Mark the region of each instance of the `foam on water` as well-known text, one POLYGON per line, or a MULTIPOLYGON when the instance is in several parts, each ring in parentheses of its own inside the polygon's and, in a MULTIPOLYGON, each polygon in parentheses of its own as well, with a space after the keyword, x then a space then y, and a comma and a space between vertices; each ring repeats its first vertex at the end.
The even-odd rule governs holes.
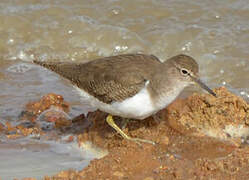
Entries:
POLYGON ((20 64, 15 64, 11 66, 10 65, 7 69, 7 71, 14 73, 25 73, 31 69, 33 65, 24 63, 18 63, 20 64))

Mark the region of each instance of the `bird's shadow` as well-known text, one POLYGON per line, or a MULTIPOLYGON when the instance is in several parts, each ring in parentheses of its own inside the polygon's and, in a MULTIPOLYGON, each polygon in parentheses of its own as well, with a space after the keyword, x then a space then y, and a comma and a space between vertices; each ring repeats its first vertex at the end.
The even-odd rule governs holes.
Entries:
MULTIPOLYGON (((96 135, 102 138, 109 138, 114 136, 118 138, 122 138, 106 121, 107 113, 96 110, 98 111, 90 112, 85 116, 82 114, 72 119, 72 124, 70 128, 66 128, 63 133, 70 133, 75 135, 79 135, 80 134, 85 133, 89 136, 96 136, 96 135)), ((150 117, 143 120, 127 119, 129 120, 120 117, 114 116, 114 120, 117 126, 121 128, 123 131, 129 135, 132 134, 132 135, 137 133, 138 130, 140 134, 144 129, 149 129, 154 127, 158 125, 163 117, 156 116, 159 118, 154 118, 150 117), (124 126, 124 120, 128 120, 126 126, 124 126)))

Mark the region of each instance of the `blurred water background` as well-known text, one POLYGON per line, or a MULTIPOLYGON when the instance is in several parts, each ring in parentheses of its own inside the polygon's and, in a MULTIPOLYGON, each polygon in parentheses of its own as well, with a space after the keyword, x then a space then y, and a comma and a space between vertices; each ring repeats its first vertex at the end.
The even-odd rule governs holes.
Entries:
MULTIPOLYGON (((43 95, 50 92, 61 94, 72 106, 71 117, 88 110, 84 103, 79 101, 79 96, 73 92, 71 85, 52 73, 29 63, 34 59, 42 61, 63 61, 86 62, 95 58, 119 54, 139 52, 156 55, 163 61, 172 56, 182 53, 192 56, 197 60, 200 66, 200 73, 202 78, 211 88, 224 86, 249 101, 249 0, 214 0, 206 1, 184 0, 135 0, 129 1, 113 0, 6 0, 0 0, 0 122, 11 121, 16 121, 25 104, 32 100, 38 99, 43 95)), ((11 166, 1 166, 4 161, 0 161, 0 175, 11 166)), ((42 162, 38 161, 34 166, 42 162)), ((24 153, 23 159, 26 157, 24 153)), ((41 170, 41 174, 45 172, 41 170)))

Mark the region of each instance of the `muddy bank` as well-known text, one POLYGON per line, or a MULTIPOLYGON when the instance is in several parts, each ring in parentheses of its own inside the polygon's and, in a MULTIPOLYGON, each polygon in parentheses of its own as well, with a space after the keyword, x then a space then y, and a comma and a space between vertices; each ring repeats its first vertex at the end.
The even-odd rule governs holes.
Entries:
POLYGON ((220 88, 215 90, 218 95, 218 99, 206 94, 199 95, 195 94, 185 99, 176 101, 159 114, 162 119, 158 122, 151 118, 141 121, 131 121, 125 129, 126 133, 133 137, 138 137, 155 141, 158 144, 154 146, 147 144, 139 145, 135 143, 124 140, 118 135, 103 121, 104 115, 100 112, 91 113, 92 125, 85 133, 78 136, 79 144, 83 143, 88 140, 92 141, 95 145, 109 150, 109 154, 101 159, 91 161, 88 167, 79 172, 71 171, 67 171, 61 172, 53 177, 47 177, 44 179, 57 179, 58 177, 82 179, 142 179, 146 180, 161 179, 249 179, 249 146, 246 144, 249 133, 248 129, 249 113, 249 105, 241 98, 229 92, 224 88, 220 88), (241 134, 241 129, 246 129, 241 134))
MULTIPOLYGON (((63 171, 52 177, 43 177, 47 180, 54 179, 85 179, 89 180, 104 179, 144 179, 142 180, 164 179, 249 179, 249 147, 248 143, 249 129, 249 105, 241 98, 231 93, 224 88, 219 88, 215 90, 218 96, 217 98, 207 94, 195 94, 185 99, 179 99, 174 102, 164 110, 158 113, 156 120, 151 118, 141 121, 130 121, 124 130, 128 134, 133 137, 137 137, 151 140, 157 143, 155 146, 148 144, 138 144, 125 140, 121 137, 110 127, 104 121, 106 114, 98 111, 89 113, 87 117, 83 116, 73 119, 69 128, 64 128, 63 132, 68 131, 73 132, 73 136, 69 138, 77 138, 78 143, 82 148, 86 147, 87 142, 91 141, 94 146, 109 150, 109 154, 102 158, 93 160, 87 167, 80 171, 69 170, 63 171), (76 127, 83 127, 83 124, 87 124, 85 130, 76 129, 76 127)), ((64 107, 68 107, 67 103, 58 102, 64 107)), ((117 124, 122 125, 121 119, 116 119, 117 124)), ((67 123, 60 126, 69 126, 67 123)), ((26 108, 33 107, 35 107, 30 105, 26 108)), ((55 122, 60 120, 54 119, 55 122)))

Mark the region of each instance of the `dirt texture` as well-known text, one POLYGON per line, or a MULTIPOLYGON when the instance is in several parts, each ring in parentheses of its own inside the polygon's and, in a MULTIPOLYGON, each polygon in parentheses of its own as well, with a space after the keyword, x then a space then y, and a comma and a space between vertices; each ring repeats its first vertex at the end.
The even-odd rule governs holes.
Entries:
MULTIPOLYGON (((249 178, 249 118, 249 105, 240 97, 233 94, 226 89, 222 87, 214 90, 217 94, 217 97, 207 94, 195 94, 185 99, 178 99, 165 109, 158 113, 156 118, 151 117, 141 121, 135 120, 130 120, 123 131, 132 137, 147 139, 154 141, 157 145, 145 144, 146 143, 138 144, 124 139, 111 128, 105 121, 106 114, 99 111, 89 113, 87 117, 82 116, 74 119, 70 128, 84 124, 90 120, 90 125, 83 130, 75 132, 80 147, 83 147, 88 141, 92 142, 94 146, 107 149, 109 153, 102 158, 92 160, 88 166, 80 171, 69 170, 60 172, 56 175, 49 177, 45 176, 44 180, 82 180, 140 180, 148 180, 197 179, 229 179, 248 180, 249 178)), ((121 118, 115 118, 115 122, 121 127, 123 122, 121 118)), ((1 125, 2 130, 7 125, 1 125)))

